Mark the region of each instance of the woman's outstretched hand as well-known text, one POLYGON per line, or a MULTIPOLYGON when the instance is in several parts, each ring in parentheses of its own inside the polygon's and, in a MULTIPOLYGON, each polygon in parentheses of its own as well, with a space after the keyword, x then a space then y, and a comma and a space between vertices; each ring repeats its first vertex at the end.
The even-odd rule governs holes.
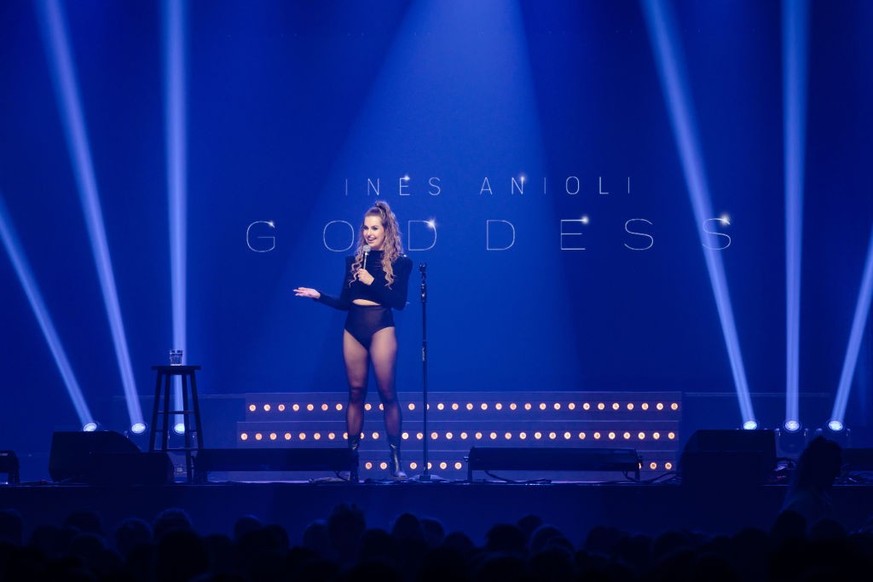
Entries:
POLYGON ((316 289, 304 287, 299 287, 294 289, 294 295, 300 297, 304 297, 314 299, 319 299, 321 294, 316 289))

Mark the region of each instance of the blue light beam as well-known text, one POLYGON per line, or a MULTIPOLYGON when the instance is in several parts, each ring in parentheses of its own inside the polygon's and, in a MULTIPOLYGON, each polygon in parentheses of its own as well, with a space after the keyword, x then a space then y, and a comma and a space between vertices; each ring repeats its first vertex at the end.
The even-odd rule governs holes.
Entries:
POLYGON ((806 0, 783 0, 782 25, 783 87, 785 199, 786 297, 786 413, 785 422, 799 422, 799 359, 802 245, 806 119, 807 57, 809 4, 806 0))
MULTIPOLYGON (((173 349, 186 350, 187 337, 186 326, 186 270, 187 240, 186 235, 187 213, 186 167, 187 159, 186 145, 185 74, 185 44, 186 14, 185 3, 172 0, 164 0, 162 13, 164 38, 163 49, 165 80, 165 120, 167 181, 169 221, 173 349)), ((177 377, 175 381, 174 397, 177 411, 182 409, 181 378, 177 377)), ((175 421, 175 429, 178 434, 184 431, 183 420, 180 415, 175 421)))
POLYGON ((131 425, 143 422, 123 324, 104 225, 90 149, 63 12, 58 0, 41 0, 35 4, 38 14, 43 40, 46 50, 78 191, 84 214, 115 349, 131 425))
MULTIPOLYGON (((673 131, 678 146, 685 178, 696 221, 700 226, 712 215, 710 195, 689 92, 672 14, 667 3, 659 0, 641 0, 642 6, 673 131)), ((698 229, 711 284, 729 357, 733 379, 743 421, 743 428, 750 429, 757 428, 742 358, 722 260, 718 252, 706 248, 704 229, 698 229)))
POLYGON ((85 400, 45 304, 44 300, 32 273, 33 273, 11 221, 1 193, 0 195, 0 236, 27 297, 42 332, 47 342, 79 419, 80 425, 84 427, 95 422, 85 400))
POLYGON ((830 421, 830 423, 837 421, 842 426, 844 422, 848 399, 862 341, 864 329, 870 312, 871 296, 873 292, 873 231, 871 231, 865 267, 857 301, 847 348, 830 421))

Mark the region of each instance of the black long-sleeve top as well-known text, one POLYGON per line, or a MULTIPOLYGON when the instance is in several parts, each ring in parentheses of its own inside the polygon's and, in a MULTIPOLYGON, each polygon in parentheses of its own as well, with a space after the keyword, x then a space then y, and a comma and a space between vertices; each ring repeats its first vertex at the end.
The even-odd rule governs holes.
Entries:
POLYGON ((351 267, 355 259, 354 255, 347 256, 345 262, 345 268, 342 287, 339 298, 321 293, 318 301, 336 309, 348 310, 354 299, 366 299, 385 306, 400 310, 404 309, 407 302, 408 282, 412 267, 412 261, 405 255, 398 257, 393 264, 394 282, 388 287, 382 264, 382 251, 373 250, 367 255, 366 270, 375 278, 371 285, 367 285, 356 279, 352 279, 351 267))

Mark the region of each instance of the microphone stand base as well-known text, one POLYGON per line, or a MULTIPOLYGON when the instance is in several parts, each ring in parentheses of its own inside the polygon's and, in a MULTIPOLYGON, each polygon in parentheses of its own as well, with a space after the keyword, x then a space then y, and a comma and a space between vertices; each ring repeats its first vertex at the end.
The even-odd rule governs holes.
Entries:
POLYGON ((435 474, 419 474, 409 478, 408 481, 425 482, 445 482, 449 480, 435 474))

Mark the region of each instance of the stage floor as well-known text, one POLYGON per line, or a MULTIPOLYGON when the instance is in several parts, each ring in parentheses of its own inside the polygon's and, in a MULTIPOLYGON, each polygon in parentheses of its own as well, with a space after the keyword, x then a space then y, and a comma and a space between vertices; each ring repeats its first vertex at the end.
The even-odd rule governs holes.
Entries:
MULTIPOLYGON (((439 519, 448 531, 464 531, 477 543, 483 543, 487 530, 496 523, 513 523, 530 513, 561 529, 574 543, 580 544, 593 526, 606 525, 637 533, 656 534, 669 530, 682 529, 711 533, 732 533, 746 526, 769 528, 779 511, 787 489, 785 485, 745 485, 726 479, 703 486, 690 487, 675 483, 606 483, 584 482, 519 483, 474 481, 434 482, 373 482, 354 484, 342 482, 212 482, 200 484, 179 483, 159 486, 101 486, 36 483, 0 486, 0 508, 13 508, 21 512, 29 529, 40 524, 60 524, 71 511, 84 509, 98 511, 108 532, 129 515, 149 520, 162 510, 173 507, 187 511, 199 533, 231 533, 235 519, 247 514, 287 527, 292 543, 299 543, 305 526, 313 520, 324 519, 338 503, 354 504, 365 511, 368 527, 388 528, 402 512, 439 519)), ((866 485, 837 485, 833 490, 834 516, 850 529, 861 528, 873 513, 873 487, 866 485)))

